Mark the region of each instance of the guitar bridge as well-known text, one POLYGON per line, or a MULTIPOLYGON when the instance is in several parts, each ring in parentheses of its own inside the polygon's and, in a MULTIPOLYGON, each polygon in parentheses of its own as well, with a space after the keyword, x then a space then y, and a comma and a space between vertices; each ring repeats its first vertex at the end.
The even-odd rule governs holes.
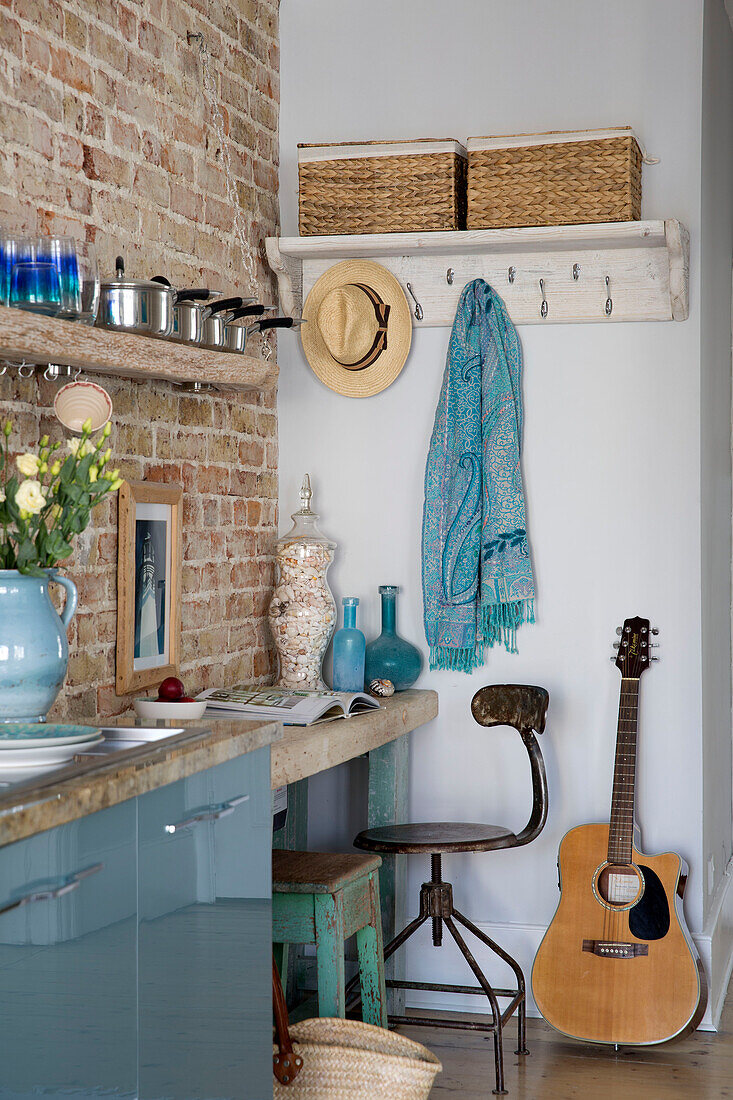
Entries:
POLYGON ((583 952, 589 952, 601 957, 624 959, 648 955, 648 944, 584 939, 582 943, 583 952))

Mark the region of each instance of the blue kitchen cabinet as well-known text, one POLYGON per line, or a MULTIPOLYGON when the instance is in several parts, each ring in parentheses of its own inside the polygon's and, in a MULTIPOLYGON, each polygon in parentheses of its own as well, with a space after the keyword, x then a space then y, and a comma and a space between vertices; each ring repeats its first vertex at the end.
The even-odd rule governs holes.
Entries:
POLYGON ((271 1039, 271 817, 268 748, 263 748, 138 798, 139 1098, 143 1100, 264 1100, 272 1096, 271 1039))
POLYGON ((103 1096, 137 1097, 137 1031, 136 806, 133 800, 0 849, 0 1097, 14 1100, 41 1096, 87 1098, 103 1096))
POLYGON ((111 808, 0 848, 0 1100, 72 1097, 83 1100, 107 1096, 125 1100, 271 1100, 271 825, 269 748, 265 747, 111 808))

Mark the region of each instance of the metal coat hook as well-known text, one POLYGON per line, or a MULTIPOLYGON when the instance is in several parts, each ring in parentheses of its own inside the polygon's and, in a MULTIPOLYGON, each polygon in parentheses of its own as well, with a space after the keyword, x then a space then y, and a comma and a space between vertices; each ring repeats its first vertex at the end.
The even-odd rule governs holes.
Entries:
POLYGON ((20 378, 27 379, 31 378, 34 374, 36 369, 34 364, 30 364, 25 361, 18 366, 18 374, 20 378))
POLYGON ((610 290, 610 278, 607 274, 605 277, 606 294, 607 294, 605 305, 605 314, 608 316, 612 315, 613 303, 610 290))
POLYGON ((539 279, 539 285, 542 297, 542 301, 541 305, 540 314, 543 319, 547 318, 548 312, 548 304, 545 293, 544 283, 544 279, 539 279))
POLYGON ((74 368, 69 365, 61 365, 49 363, 42 372, 44 379, 48 381, 57 381, 63 378, 70 378, 73 376, 73 382, 77 382, 82 372, 80 367, 74 368))
POLYGON ((579 263, 573 263, 572 271, 572 275, 574 282, 579 280, 581 268, 579 263))
POLYGON ((455 272, 453 268, 449 267, 446 273, 446 280, 449 285, 453 285, 455 272))
POLYGON ((513 265, 508 268, 508 280, 510 284, 514 283, 516 276, 516 269, 513 265))
POLYGON ((414 292, 410 283, 408 281, 406 284, 407 289, 415 303, 414 315, 417 321, 422 321, 424 316, 423 309, 414 292))

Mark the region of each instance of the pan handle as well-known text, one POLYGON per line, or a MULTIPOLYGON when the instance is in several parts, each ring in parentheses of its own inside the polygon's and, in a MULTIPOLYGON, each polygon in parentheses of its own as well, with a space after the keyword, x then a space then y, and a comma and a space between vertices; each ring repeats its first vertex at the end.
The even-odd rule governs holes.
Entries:
POLYGON ((248 305, 236 310, 229 319, 228 323, 246 317, 261 317, 264 312, 269 308, 274 308, 258 304, 256 305, 248 305))
POLYGON ((199 288, 179 291, 176 296, 176 303, 188 301, 206 301, 210 296, 210 292, 208 288, 199 288))
POLYGON ((151 277, 151 281, 159 283, 167 287, 171 287, 170 281, 166 277, 159 275, 151 277))
POLYGON ((210 313, 212 314, 227 310, 235 310, 239 308, 243 305, 243 299, 240 297, 231 297, 229 298, 222 299, 210 306, 210 313))
POLYGON ((257 330, 262 331, 269 329, 286 328, 292 328, 295 323, 293 317, 282 317, 278 318, 271 318, 256 322, 257 330))

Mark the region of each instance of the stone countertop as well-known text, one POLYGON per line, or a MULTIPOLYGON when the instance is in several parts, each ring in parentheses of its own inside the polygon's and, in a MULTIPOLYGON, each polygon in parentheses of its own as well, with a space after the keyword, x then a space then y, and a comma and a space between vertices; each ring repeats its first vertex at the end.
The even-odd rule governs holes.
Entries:
MULTIPOLYGON (((6 769, 2 777, 12 781, 9 787, 0 789, 0 847, 85 816, 278 741, 284 735, 281 723, 265 720, 246 721, 238 719, 203 719, 196 723, 164 723, 177 731, 169 737, 118 749, 107 755, 80 754, 72 763, 40 770, 29 779, 27 770, 16 782, 11 769, 6 769)), ((131 733, 137 724, 121 720, 106 725, 100 721, 100 729, 124 728, 131 733)))

